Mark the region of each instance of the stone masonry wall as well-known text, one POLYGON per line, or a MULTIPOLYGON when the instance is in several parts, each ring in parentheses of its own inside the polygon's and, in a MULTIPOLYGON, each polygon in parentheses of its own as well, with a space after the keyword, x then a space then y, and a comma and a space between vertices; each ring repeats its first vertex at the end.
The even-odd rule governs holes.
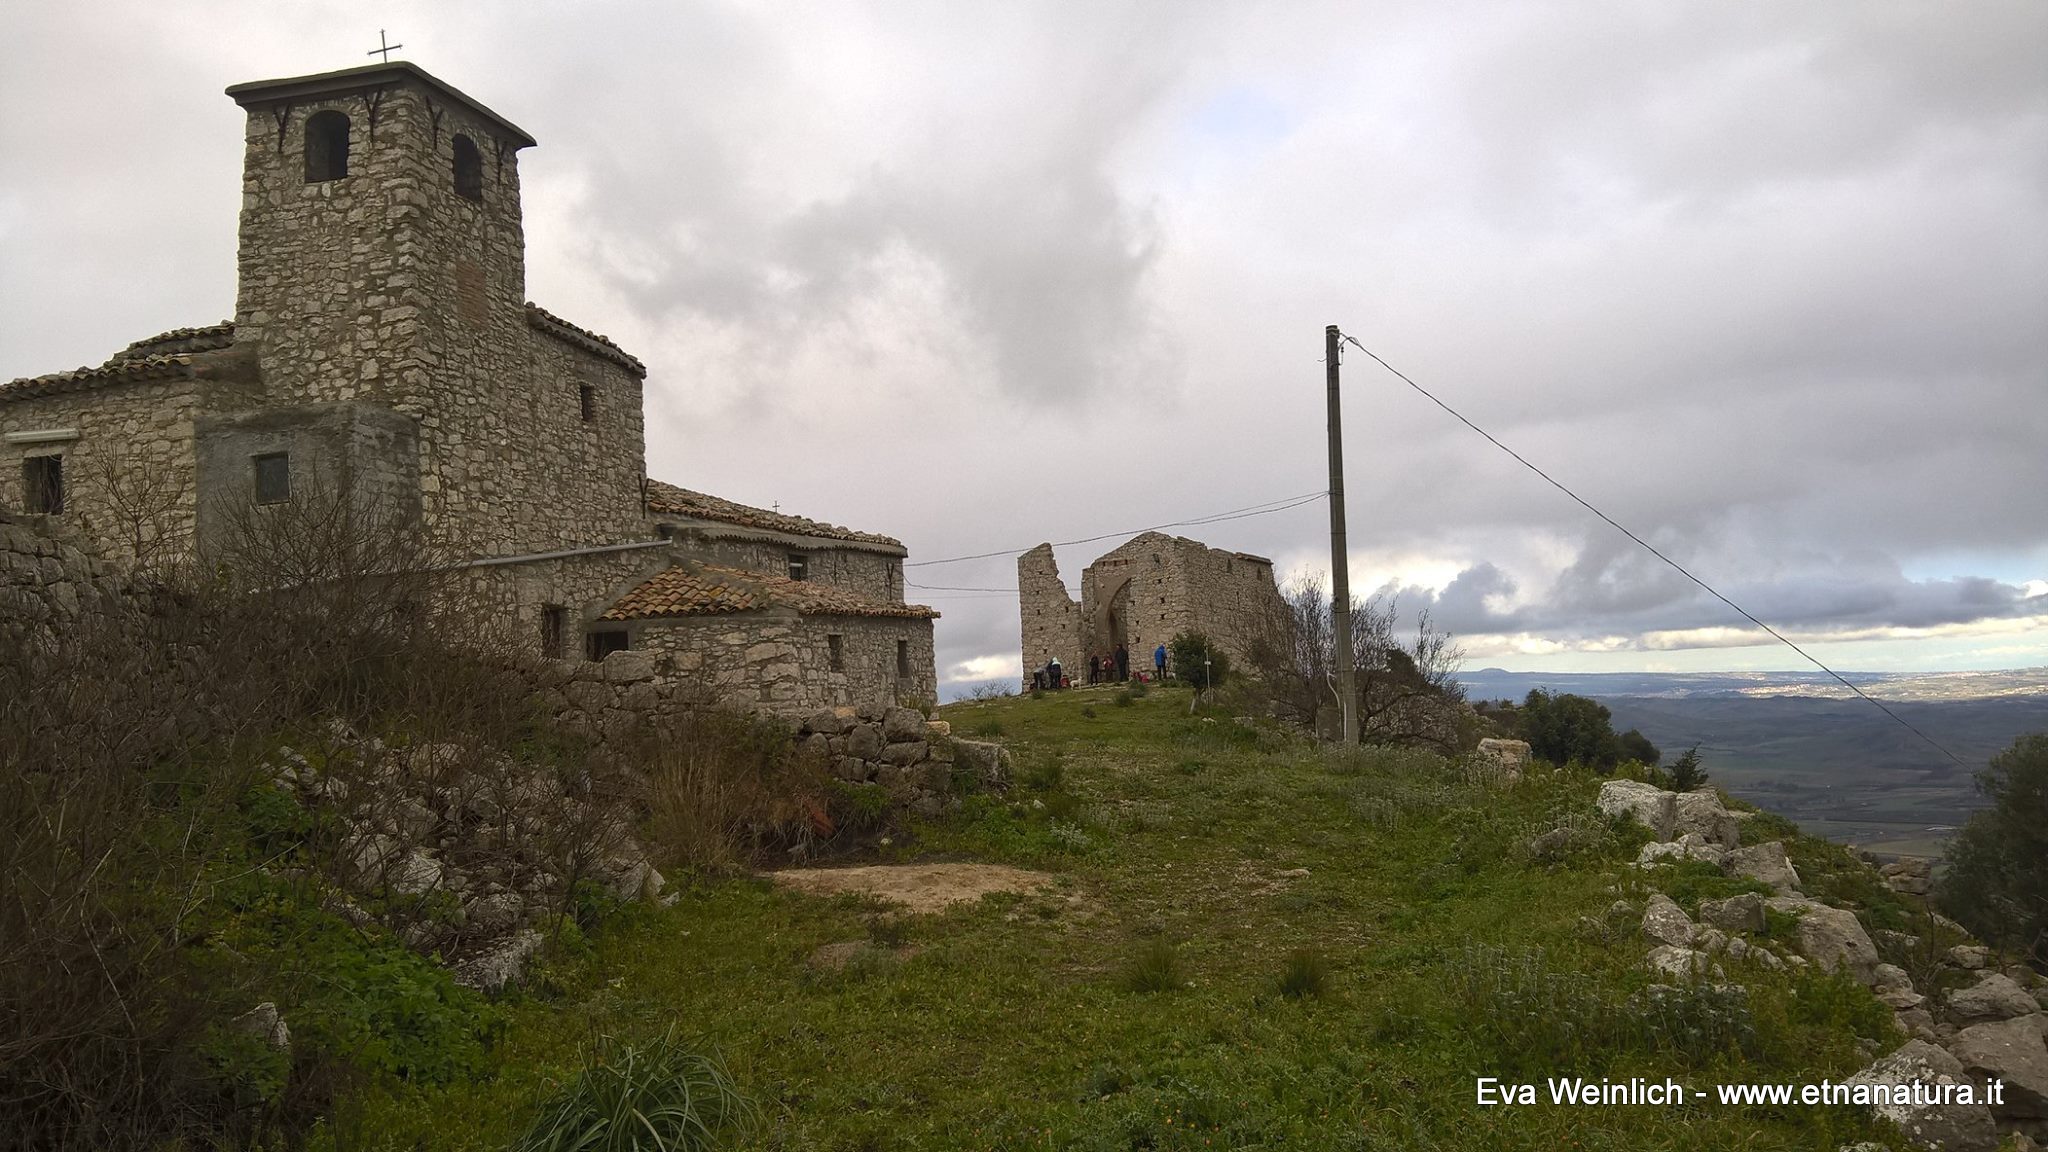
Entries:
POLYGON ((867 704, 887 705, 936 699, 931 621, 922 619, 749 614, 632 622, 632 650, 647 653, 656 663, 657 674, 726 707, 788 715, 833 706, 867 704), (840 639, 841 671, 831 669, 830 649, 834 635, 840 639), (898 676, 898 643, 907 645, 908 676, 898 676))
POLYGON ((839 588, 843 588, 882 603, 901 603, 905 600, 901 557, 867 549, 831 546, 821 541, 775 541, 735 538, 713 533, 687 532, 681 536, 691 557, 710 563, 778 576, 787 574, 789 554, 800 553, 807 559, 807 579, 839 588))
POLYGON ((236 340, 257 347, 271 401, 297 403, 362 399, 387 405, 419 420, 422 512, 430 534, 462 555, 510 555, 645 537, 638 495, 644 453, 639 374, 622 363, 531 326, 524 298, 523 241, 516 148, 495 125, 415 80, 291 106, 263 103, 248 108, 236 340), (351 117, 349 175, 336 181, 304 182, 304 131, 309 115, 329 108, 351 117), (453 142, 458 133, 474 139, 483 155, 483 196, 475 202, 453 191, 453 142), (584 420, 581 387, 594 388, 591 420, 584 420))
POLYGON ((1030 685, 1032 671, 1043 668, 1056 655, 1070 673, 1085 673, 1085 657, 1081 647, 1080 609, 1060 577, 1051 544, 1043 544, 1022 554, 1018 560, 1022 646, 1023 683, 1030 685))
POLYGON ((61 455, 65 489, 64 526, 92 542, 105 558, 124 564, 182 558, 190 544, 197 504, 194 445, 195 421, 206 411, 234 408, 248 402, 248 385, 230 379, 173 379, 92 387, 0 402, 0 434, 76 429, 76 439, 36 443, 0 443, 0 510, 24 511, 24 460, 34 456, 61 455))
POLYGON ((1084 680, 1089 655, 1109 656, 1120 639, 1126 646, 1132 671, 1151 669, 1153 650, 1183 631, 1202 631, 1241 664, 1263 621, 1283 609, 1269 561, 1208 547, 1195 540, 1146 532, 1104 554, 1083 571, 1081 602, 1074 602, 1059 579, 1050 546, 1042 545, 1019 558, 1019 582, 1025 680, 1057 652, 1071 680, 1084 680))

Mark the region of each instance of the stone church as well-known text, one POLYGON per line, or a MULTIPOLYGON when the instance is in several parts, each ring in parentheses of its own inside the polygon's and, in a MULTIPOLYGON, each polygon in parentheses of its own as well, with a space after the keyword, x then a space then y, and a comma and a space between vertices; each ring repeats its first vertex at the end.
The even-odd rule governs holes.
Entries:
POLYGON ((1074 601, 1059 573, 1051 544, 1042 544, 1018 557, 1023 683, 1030 687, 1033 673, 1057 658, 1067 680, 1083 682, 1090 658, 1112 657, 1119 645, 1127 651, 1131 671, 1151 674, 1154 650, 1181 632, 1202 633, 1242 666, 1262 632, 1288 617, 1269 558, 1217 549, 1192 539, 1155 532, 1143 532, 1101 556, 1083 570, 1080 601, 1074 601))
POLYGON ((646 477, 641 362, 605 338, 526 301, 518 154, 536 142, 512 122, 414 65, 398 61, 316 75, 239 84, 226 90, 247 115, 235 319, 137 341, 101 365, 0 383, 0 508, 58 519, 118 560, 199 555, 223 518, 316 491, 344 492, 400 509, 547 658, 602 660, 615 651, 645 651, 665 675, 700 684, 730 703, 780 712, 936 697, 931 609, 905 603, 900 541, 732 502, 646 477), (156 505, 138 516, 137 476, 156 505))

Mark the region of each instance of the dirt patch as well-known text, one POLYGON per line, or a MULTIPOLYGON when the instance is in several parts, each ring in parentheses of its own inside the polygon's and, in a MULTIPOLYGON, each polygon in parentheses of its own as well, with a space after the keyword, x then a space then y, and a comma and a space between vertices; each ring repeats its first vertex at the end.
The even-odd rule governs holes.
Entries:
POLYGON ((864 894, 901 905, 911 913, 932 913, 997 892, 1026 893, 1053 883, 1051 875, 1001 865, 970 863, 945 863, 941 864, 877 865, 824 869, 779 871, 769 875, 777 884, 816 895, 864 894))

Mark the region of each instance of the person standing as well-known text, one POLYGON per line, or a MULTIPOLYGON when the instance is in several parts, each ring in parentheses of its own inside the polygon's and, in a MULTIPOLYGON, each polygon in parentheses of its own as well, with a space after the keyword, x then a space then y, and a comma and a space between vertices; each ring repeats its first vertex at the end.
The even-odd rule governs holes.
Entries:
POLYGON ((1118 682, 1123 682, 1128 679, 1129 669, 1129 653, 1124 643, 1119 642, 1114 651, 1114 669, 1115 677, 1118 682))
POLYGON ((1155 666, 1156 679, 1163 682, 1165 678, 1167 661, 1167 650, 1165 645, 1162 641, 1155 649, 1153 655, 1155 666))

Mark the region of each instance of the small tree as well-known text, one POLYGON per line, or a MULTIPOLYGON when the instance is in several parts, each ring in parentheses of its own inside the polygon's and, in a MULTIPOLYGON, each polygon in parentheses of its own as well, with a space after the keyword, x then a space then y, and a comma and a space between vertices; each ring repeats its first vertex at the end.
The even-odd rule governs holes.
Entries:
POLYGON ((1670 769, 1674 790, 1681 792, 1691 792, 1699 790, 1706 784, 1708 776, 1698 752, 1698 746, 1694 745, 1679 757, 1670 769))
POLYGON ((1977 775, 1977 786, 1990 802, 1990 807, 1972 815, 1951 845, 1947 868, 1936 891, 1937 902, 1950 915, 1989 943, 2023 952, 2037 969, 2048 970, 2048 732, 2022 736, 1977 775))
POLYGON ((1611 727, 1611 710, 1591 699, 1567 693, 1553 695, 1542 689, 1531 689, 1517 713, 1523 738, 1530 743, 1533 755, 1559 765, 1575 761, 1589 765, 1604 773, 1611 771, 1622 753, 1620 740, 1611 727))
POLYGON ((1618 737, 1622 756, 1651 767, 1657 766, 1661 760, 1661 751, 1638 730, 1632 728, 1618 737))
POLYGON ((1230 662, 1227 654, 1220 649, 1202 632, 1187 631, 1175 635, 1168 643, 1170 666, 1177 678, 1200 689, 1207 689, 1223 682, 1229 672, 1230 662))
MULTIPOLYGON (((1412 642, 1405 642, 1397 635, 1398 609, 1391 597, 1352 600, 1350 626, 1360 740, 1364 743, 1427 746, 1451 753, 1459 750, 1463 688, 1454 676, 1464 656, 1447 634, 1435 628, 1426 612, 1419 614, 1412 642)), ((1337 693, 1332 602, 1320 576, 1300 573, 1290 583, 1278 608, 1255 628, 1249 656, 1273 696, 1277 713, 1323 733, 1331 729, 1341 703, 1337 693)))

